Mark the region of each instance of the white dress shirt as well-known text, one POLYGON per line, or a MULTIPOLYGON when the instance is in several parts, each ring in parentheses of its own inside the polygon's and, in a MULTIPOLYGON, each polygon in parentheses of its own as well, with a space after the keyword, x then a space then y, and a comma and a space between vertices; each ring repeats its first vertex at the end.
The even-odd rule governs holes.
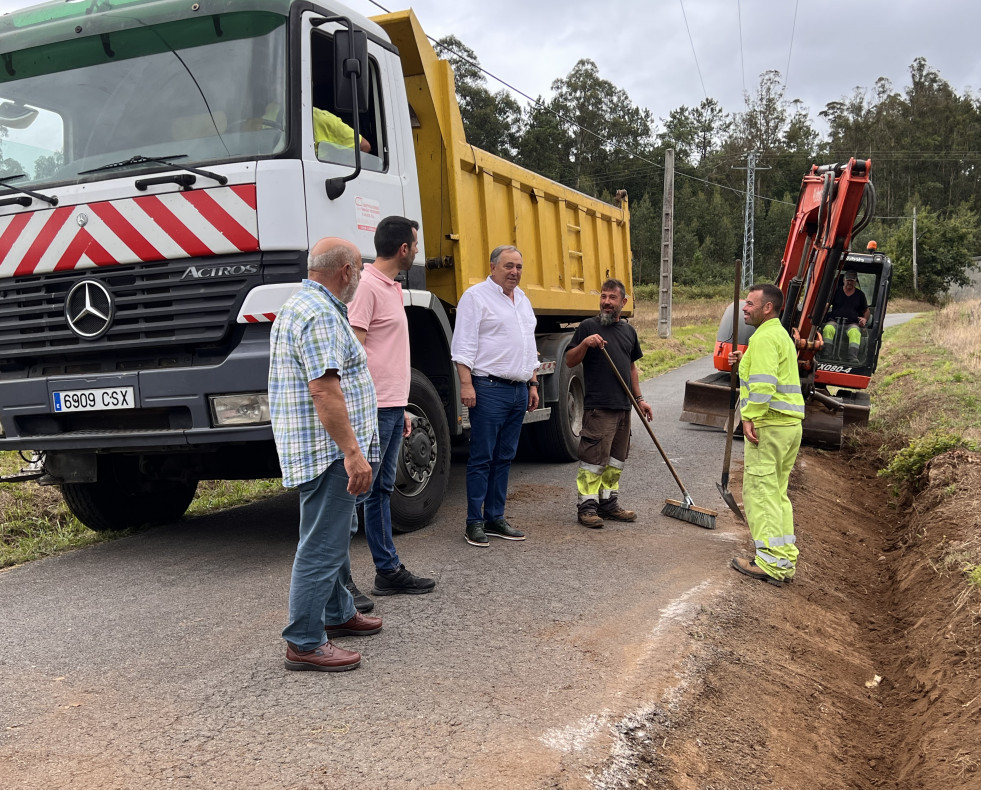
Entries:
POLYGON ((529 301, 521 289, 516 287, 513 292, 513 300, 504 294, 503 288, 489 277, 484 281, 472 286, 464 292, 458 305, 451 351, 452 360, 469 368, 474 376, 494 376, 515 381, 530 381, 538 365, 538 357, 535 337, 536 319, 529 301))

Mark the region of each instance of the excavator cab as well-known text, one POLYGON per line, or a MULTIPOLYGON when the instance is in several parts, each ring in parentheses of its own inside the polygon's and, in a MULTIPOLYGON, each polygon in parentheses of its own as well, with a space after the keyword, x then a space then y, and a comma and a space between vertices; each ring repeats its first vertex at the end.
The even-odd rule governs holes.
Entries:
MULTIPOLYGON (((882 334, 892 270, 892 264, 888 257, 880 253, 866 254, 851 253, 846 256, 842 271, 856 271, 858 279, 857 288, 864 293, 869 306, 870 316, 865 327, 853 328, 852 335, 858 334, 859 340, 857 349, 849 336, 848 327, 842 319, 825 319, 820 326, 824 342, 822 349, 814 356, 817 364, 816 385, 866 388, 868 379, 876 369, 882 334), (863 382, 842 376, 861 376, 867 380, 863 382)), ((839 274, 835 289, 842 288, 843 274, 839 274)))

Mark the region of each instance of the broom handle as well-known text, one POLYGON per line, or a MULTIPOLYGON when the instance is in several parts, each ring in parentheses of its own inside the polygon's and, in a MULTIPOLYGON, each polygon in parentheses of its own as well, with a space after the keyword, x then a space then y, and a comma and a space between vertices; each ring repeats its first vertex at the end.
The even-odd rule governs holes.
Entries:
MULTIPOLYGON (((727 422, 727 436, 722 477, 722 487, 727 488, 729 475, 734 429, 736 397, 738 379, 737 365, 731 366, 730 383, 730 404, 727 422)), ((741 261, 737 259, 735 265, 733 313, 732 351, 736 351, 738 347, 739 297, 741 274, 741 261)))
POLYGON ((681 480, 649 425, 646 417, 641 410, 628 385, 627 385, 605 347, 601 347, 600 349, 606 358, 617 379, 627 395, 634 409, 640 418, 642 423, 656 446, 661 456, 682 492, 686 497, 690 498, 681 480))

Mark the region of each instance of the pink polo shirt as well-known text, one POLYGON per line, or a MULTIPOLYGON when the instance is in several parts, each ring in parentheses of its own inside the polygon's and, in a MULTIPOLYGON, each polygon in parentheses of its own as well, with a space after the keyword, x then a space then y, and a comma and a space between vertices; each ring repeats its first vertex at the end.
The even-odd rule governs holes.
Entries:
POLYGON ((365 344, 369 371, 374 382, 379 407, 402 407, 407 406, 410 386, 410 350, 407 320, 403 304, 401 283, 390 279, 370 264, 366 264, 353 300, 348 306, 348 315, 351 326, 367 332, 365 344))

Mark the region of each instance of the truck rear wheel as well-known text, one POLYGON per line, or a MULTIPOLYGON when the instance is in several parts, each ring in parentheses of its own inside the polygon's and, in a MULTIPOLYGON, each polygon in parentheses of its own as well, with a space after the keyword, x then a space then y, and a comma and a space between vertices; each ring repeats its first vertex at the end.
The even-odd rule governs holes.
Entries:
POLYGON ((552 405, 551 418, 545 422, 531 424, 525 427, 531 452, 541 461, 568 462, 578 460, 579 437, 581 432, 584 412, 584 387, 582 365, 570 368, 560 361, 558 373, 559 386, 558 391, 558 399, 552 405))
POLYGON ((108 458, 100 459, 98 480, 92 483, 66 483, 61 485, 62 496, 66 504, 78 520, 94 531, 114 531, 149 525, 155 525, 174 522, 180 519, 193 499, 197 488, 197 480, 188 481, 146 478, 139 474, 136 459, 108 458))
POLYGON ((410 436, 403 440, 397 463, 395 487, 391 499, 393 530, 402 533, 415 531, 429 524, 435 516, 442 502, 448 480, 450 467, 450 440, 445 409, 437 392, 427 377, 418 370, 412 369, 409 402, 406 409, 412 416, 412 430, 410 436))

